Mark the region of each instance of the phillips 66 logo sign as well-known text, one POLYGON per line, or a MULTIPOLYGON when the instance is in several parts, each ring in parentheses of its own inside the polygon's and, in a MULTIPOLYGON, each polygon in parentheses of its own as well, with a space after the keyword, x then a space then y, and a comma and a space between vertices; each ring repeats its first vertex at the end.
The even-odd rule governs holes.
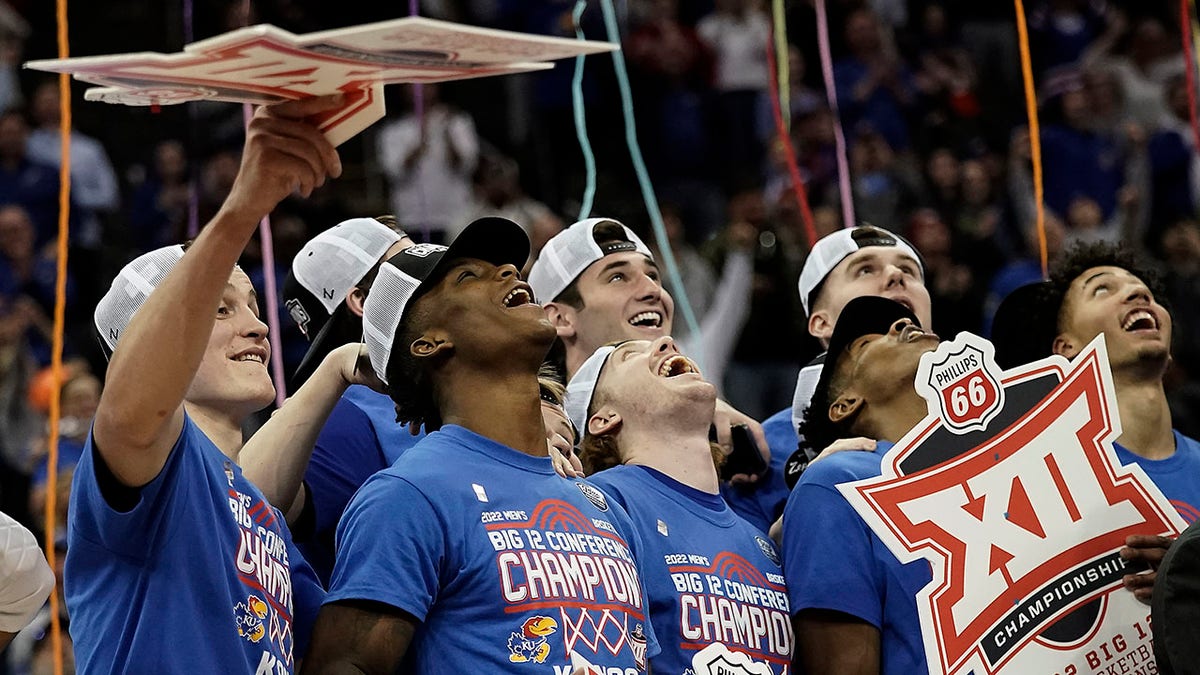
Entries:
POLYGON ((965 333, 923 358, 916 383, 932 412, 884 455, 880 476, 838 486, 840 491, 900 562, 928 561, 933 580, 917 594, 916 604, 930 674, 945 675, 1155 673, 1147 610, 1123 585, 1123 576, 1137 572, 1118 555, 1127 535, 1177 535, 1186 525, 1138 464, 1122 465, 1112 445, 1122 432, 1102 335, 1070 363, 1056 356, 1002 373, 995 367, 990 343, 965 333))
POLYGON ((969 333, 962 333, 955 340, 942 343, 937 350, 922 357, 917 383, 917 390, 928 402, 930 414, 942 419, 947 429, 957 433, 986 429, 988 424, 1000 411, 1004 404, 1004 392, 997 378, 998 368, 994 359, 994 348, 990 342, 969 333))

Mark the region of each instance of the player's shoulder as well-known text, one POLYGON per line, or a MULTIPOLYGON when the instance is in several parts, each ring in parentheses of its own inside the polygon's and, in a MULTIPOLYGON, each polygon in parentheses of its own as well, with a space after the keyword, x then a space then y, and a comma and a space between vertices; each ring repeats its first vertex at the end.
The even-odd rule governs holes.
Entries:
POLYGON ((835 453, 810 464, 801 477, 796 487, 807 485, 833 488, 842 483, 874 477, 880 475, 883 453, 882 448, 872 452, 852 450, 835 453))
POLYGON ((1176 438, 1176 448, 1178 452, 1181 452, 1194 458, 1200 459, 1200 442, 1184 434, 1177 430, 1173 430, 1176 438))
POLYGON ((645 473, 636 468, 625 465, 618 465, 591 475, 577 482, 581 482, 599 489, 609 497, 618 503, 624 508, 628 509, 628 500, 630 495, 636 496, 646 491, 640 487, 645 477, 645 473))

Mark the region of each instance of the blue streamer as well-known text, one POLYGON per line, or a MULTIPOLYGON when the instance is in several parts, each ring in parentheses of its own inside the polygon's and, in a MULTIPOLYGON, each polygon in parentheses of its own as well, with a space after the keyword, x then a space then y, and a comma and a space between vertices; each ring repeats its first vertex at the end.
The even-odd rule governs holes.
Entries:
MULTIPOLYGON (((585 164, 586 174, 585 189, 577 220, 583 220, 589 217, 592 209, 597 179, 595 159, 587 133, 584 101, 582 87, 585 55, 581 54, 575 57, 575 64, 572 82, 572 94, 575 130, 585 164)), ((589 0, 577 0, 572 14, 578 39, 583 40, 585 36, 581 24, 581 18, 589 0)))
MULTIPOLYGON (((668 277, 676 290, 676 305, 680 310, 692 336, 688 347, 695 359, 703 360, 700 329, 693 312, 667 236, 655 194, 647 172, 637 139, 629 81, 621 49, 611 53, 622 102, 626 140, 643 198, 668 277)), ((600 0, 608 41, 620 44, 621 40, 611 0, 600 0)))

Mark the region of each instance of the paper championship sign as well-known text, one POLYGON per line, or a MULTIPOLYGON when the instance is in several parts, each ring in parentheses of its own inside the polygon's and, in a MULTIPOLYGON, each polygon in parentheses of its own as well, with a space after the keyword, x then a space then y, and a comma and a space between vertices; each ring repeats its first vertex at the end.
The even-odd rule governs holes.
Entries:
POLYGON ((916 383, 930 414, 884 456, 881 477, 840 485, 839 489, 901 562, 927 560, 933 579, 916 597, 929 671, 939 675, 1155 673, 1148 608, 1122 587, 1122 576, 1136 572, 1117 555, 1128 534, 1177 536, 1186 524, 1138 465, 1121 465, 1111 444, 1122 432, 1102 335, 1071 362, 1056 356, 1002 373, 995 363, 992 344, 966 332, 922 357, 916 383))
POLYGON ((26 62, 26 68, 72 74, 76 79, 101 86, 86 91, 86 99, 131 105, 161 105, 208 100, 264 104, 337 93, 346 94, 346 106, 321 115, 317 124, 335 146, 350 138, 384 116, 383 85, 395 83, 428 83, 548 69, 553 66, 547 61, 619 49, 619 44, 542 36, 468 26, 418 17, 406 18, 308 34, 299 36, 267 24, 239 29, 185 46, 181 53, 167 54, 149 52, 26 62))

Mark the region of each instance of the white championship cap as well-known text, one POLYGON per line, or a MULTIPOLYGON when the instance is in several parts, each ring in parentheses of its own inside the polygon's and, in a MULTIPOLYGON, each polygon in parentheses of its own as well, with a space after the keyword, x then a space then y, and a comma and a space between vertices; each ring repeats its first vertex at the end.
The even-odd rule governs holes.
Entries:
POLYGON ((338 344, 326 344, 328 336, 339 321, 344 321, 346 296, 382 260, 389 248, 405 236, 373 218, 356 218, 344 221, 309 240, 295 257, 283 287, 284 304, 290 316, 311 344, 295 373, 296 383, 303 382, 321 361, 338 344))
POLYGON ((575 223, 550 239, 544 247, 532 266, 528 281, 533 290, 536 302, 543 304, 553 301, 591 264, 609 254, 624 251, 636 251, 652 259, 653 255, 639 237, 618 221, 608 218, 590 218, 575 223), (595 241, 594 228, 601 223, 614 223, 623 229, 625 240, 609 243, 602 247, 595 241))
POLYGON ((587 433, 588 410, 593 397, 596 384, 606 362, 609 357, 620 344, 601 346, 590 356, 585 361, 570 380, 567 386, 563 406, 570 420, 575 424, 580 441, 587 433))
POLYGON ((381 267, 364 304, 364 338, 373 370, 384 384, 388 384, 386 373, 397 331, 406 310, 413 301, 437 283, 446 267, 454 260, 462 258, 477 258, 496 265, 511 264, 520 269, 528 259, 530 248, 528 236, 520 226, 506 218, 486 217, 471 222, 449 246, 418 244, 401 251, 387 260, 381 267))
POLYGON ((839 230, 820 239, 809 252, 800 275, 798 284, 800 297, 806 315, 811 313, 812 295, 836 266, 849 255, 860 249, 873 246, 898 248, 912 257, 918 264, 924 274, 924 261, 911 244, 899 235, 871 225, 862 225, 852 228, 839 230))
POLYGON ((171 245, 143 254, 123 267, 108 290, 98 303, 94 312, 94 324, 105 355, 110 357, 115 348, 121 335, 145 300, 163 280, 184 254, 183 246, 171 245))

